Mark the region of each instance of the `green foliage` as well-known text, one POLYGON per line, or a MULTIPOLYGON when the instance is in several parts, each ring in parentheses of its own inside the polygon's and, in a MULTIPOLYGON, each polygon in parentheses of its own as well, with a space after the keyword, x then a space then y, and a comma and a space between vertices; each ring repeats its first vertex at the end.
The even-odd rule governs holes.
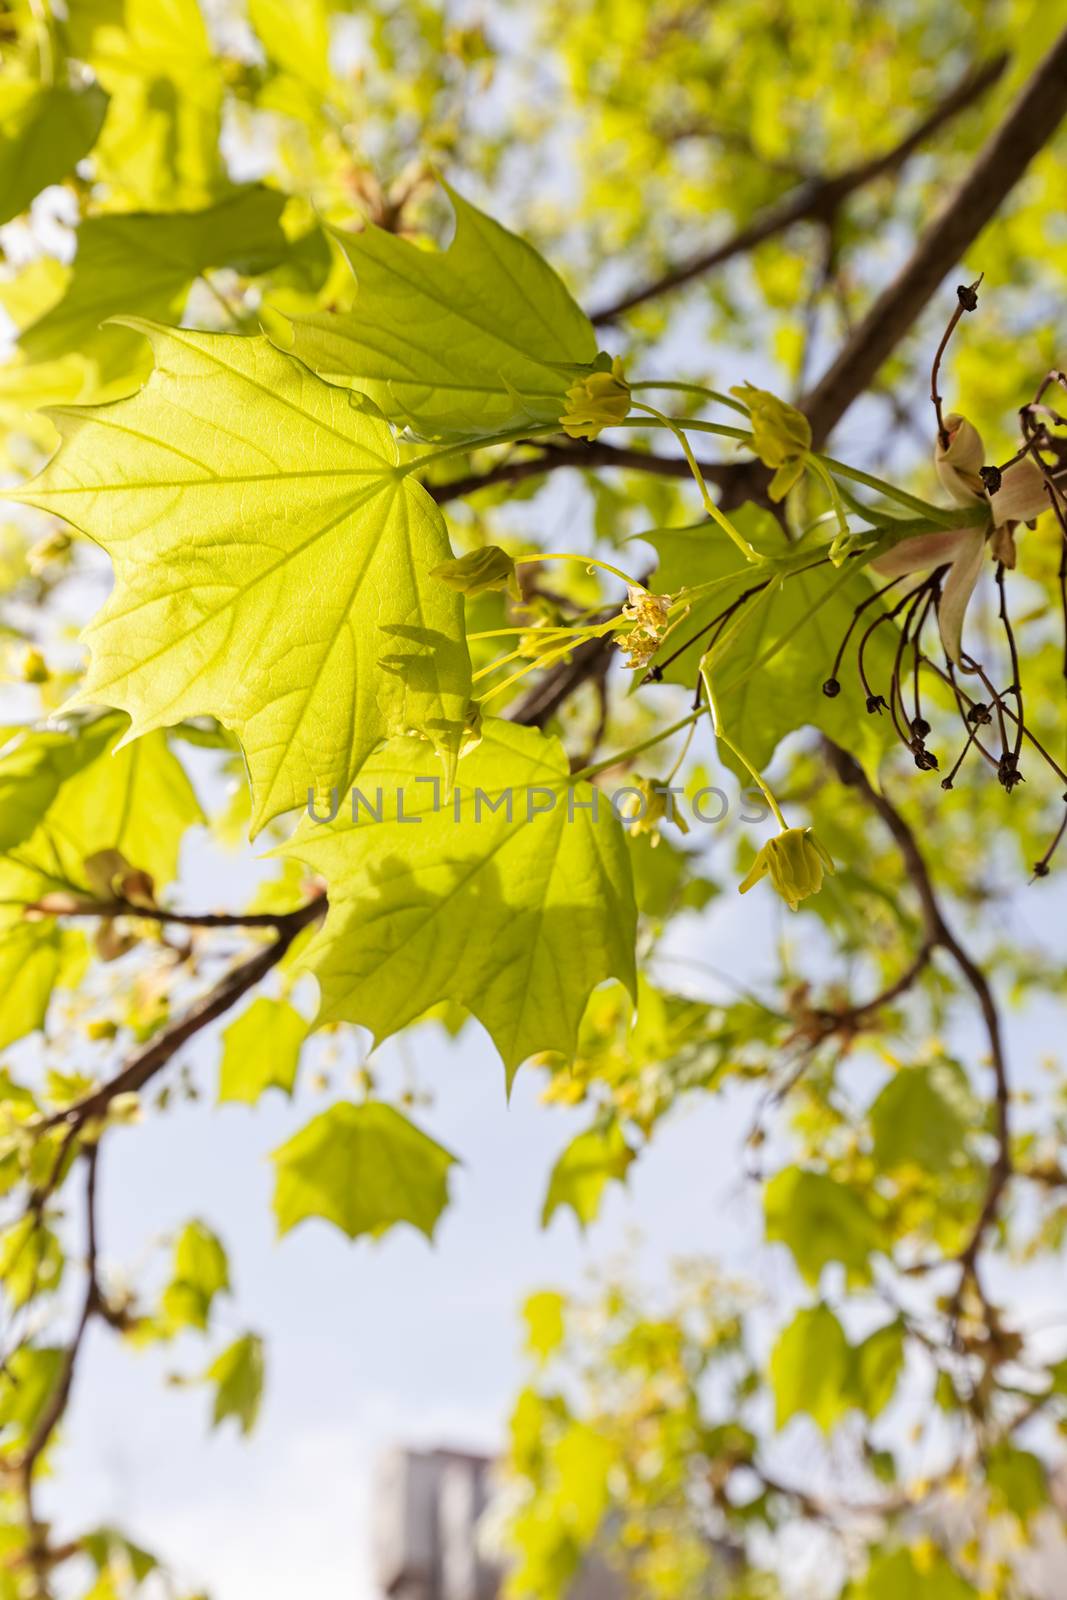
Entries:
POLYGON ((817 1283, 824 1267, 831 1262, 842 1262, 851 1281, 868 1282, 871 1275, 870 1255, 879 1248, 882 1237, 877 1218, 868 1199, 830 1175, 793 1166, 778 1173, 767 1185, 764 1194, 764 1211, 767 1241, 786 1243, 804 1280, 813 1285, 817 1283))
POLYGON ((291 1095, 308 1026, 305 1020, 287 1001, 261 997, 253 1001, 241 1017, 224 1031, 222 1056, 220 1061, 218 1098, 220 1103, 230 1101, 254 1105, 268 1088, 276 1087, 291 1095))
POLYGON ((592 362, 597 352, 595 332, 552 269, 527 245, 448 188, 456 219, 454 238, 447 252, 428 252, 372 226, 355 235, 334 235, 358 280, 354 310, 345 316, 325 314, 280 324, 274 337, 320 375, 364 392, 390 417, 426 439, 479 440, 501 432, 558 421, 574 369, 592 362))
POLYGON ((550 1174, 542 1212, 542 1226, 547 1226, 558 1208, 568 1206, 583 1230, 598 1214, 605 1189, 612 1180, 623 1181, 635 1156, 616 1121, 604 1127, 595 1126, 574 1138, 559 1157, 550 1174))
POLYGON ((305 1219, 317 1217, 331 1222, 351 1239, 366 1234, 377 1237, 398 1223, 409 1223, 430 1239, 449 1197, 448 1174, 457 1159, 388 1104, 369 1102, 362 1105, 340 1102, 321 1114, 273 1154, 277 1174, 273 1206, 281 1235, 305 1219))
POLYGON ((111 702, 129 713, 136 735, 187 716, 214 715, 241 738, 254 784, 253 828, 303 803, 309 790, 347 789, 379 739, 414 727, 426 731, 450 762, 459 752, 469 679, 456 599, 426 574, 449 551, 443 519, 416 483, 397 472, 397 449, 384 422, 259 339, 192 334, 137 324, 152 341, 158 363, 143 393, 114 405, 60 416, 66 445, 27 496, 42 509, 58 511, 109 549, 116 566, 116 589, 89 636, 92 665, 78 697, 81 703, 111 702), (360 551, 342 588, 322 584, 321 573, 353 548, 360 551), (385 644, 400 649, 399 666, 383 674, 376 669, 385 644), (235 633, 246 641, 238 673, 229 652, 235 633), (283 591, 291 632, 273 622, 283 591), (402 645, 409 639, 414 660, 408 671, 402 645))
POLYGON ((917 1600, 973 1600, 978 1591, 959 1574, 931 1542, 925 1541, 913 1547, 878 1553, 864 1578, 858 1583, 849 1585, 846 1591, 847 1600, 896 1600, 903 1596, 915 1596, 917 1600))
POLYGON ((776 1408, 776 1425, 781 1429, 796 1413, 805 1412, 826 1433, 830 1432, 850 1406, 849 1382, 852 1369, 851 1352, 840 1322, 824 1303, 799 1311, 778 1337, 770 1359, 769 1372, 776 1408))
POLYGON ((247 1435, 252 1431, 259 1413, 264 1381, 264 1360, 263 1343, 259 1336, 249 1333, 238 1338, 219 1355, 204 1374, 205 1380, 215 1386, 213 1425, 217 1426, 230 1417, 235 1417, 240 1433, 247 1435))
MULTIPOLYGON (((758 769, 768 765, 781 739, 808 724, 845 744, 874 771, 893 735, 884 718, 867 716, 859 676, 845 666, 837 673, 843 690, 831 699, 821 691, 856 607, 872 593, 865 575, 850 568, 840 573, 826 559, 824 546, 788 553, 793 576, 782 582, 774 569, 753 572, 730 543, 705 526, 698 530, 659 532, 649 538, 659 554, 656 583, 669 594, 711 585, 706 598, 697 599, 679 629, 681 641, 670 640, 670 653, 761 580, 767 585, 740 610, 723 634, 709 663, 723 730, 742 745, 746 756, 758 769)), ((781 557, 781 532, 768 511, 752 506, 733 516, 734 525, 762 552, 781 557)), ((693 685, 702 646, 699 641, 679 655, 664 673, 669 681, 693 685)), ((872 681, 884 681, 895 649, 882 629, 868 655, 868 671, 872 681)), ((735 756, 724 750, 723 761, 746 778, 735 756)))
POLYGON ((965 1074, 952 1063, 938 1061, 901 1070, 892 1077, 874 1101, 869 1112, 875 1159, 879 1165, 889 1169, 912 1163, 931 1172, 945 1172, 962 1155, 973 1112, 965 1074))
POLYGON ((200 1221, 192 1221, 184 1227, 175 1244, 172 1277, 163 1294, 162 1305, 167 1322, 176 1329, 191 1327, 202 1331, 207 1329, 213 1301, 217 1294, 230 1290, 228 1262, 224 1248, 215 1234, 200 1221))
POLYGON ((179 323, 193 282, 211 268, 232 267, 250 275, 278 264, 287 251, 286 239, 279 226, 284 200, 264 189, 248 188, 203 211, 167 214, 137 213, 90 218, 79 228, 77 253, 62 296, 39 318, 23 329, 18 342, 36 405, 71 400, 96 403, 126 395, 139 388, 151 371, 151 353, 139 330, 113 321, 134 316, 179 323))
POLYGON ((305 958, 323 993, 319 1020, 359 1022, 380 1041, 445 999, 460 1002, 492 1036, 510 1077, 521 1062, 538 1051, 573 1052, 583 1011, 595 985, 614 975, 633 988, 634 913, 630 872, 620 825, 601 796, 597 806, 590 786, 572 779, 559 741, 501 721, 487 720, 477 745, 459 765, 460 784, 447 797, 438 764, 427 745, 410 740, 393 743, 362 767, 358 792, 381 816, 368 815, 365 803, 348 807, 329 826, 304 819, 287 850, 320 872, 332 886, 331 911, 305 958), (372 923, 364 915, 369 901, 376 906, 372 923))
POLYGON ((107 98, 97 85, 90 84, 79 90, 59 85, 42 86, 30 80, 0 80, 0 225, 24 211, 43 188, 64 178, 95 143, 107 106, 107 98))

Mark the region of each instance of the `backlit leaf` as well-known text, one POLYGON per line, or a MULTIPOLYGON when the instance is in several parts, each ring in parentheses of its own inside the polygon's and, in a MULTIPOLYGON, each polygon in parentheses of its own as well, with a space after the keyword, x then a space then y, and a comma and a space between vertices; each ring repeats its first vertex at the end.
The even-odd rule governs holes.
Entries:
POLYGON ((322 376, 367 392, 386 415, 426 438, 465 439, 559 418, 575 367, 591 363, 598 352, 594 330, 553 270, 532 248, 448 188, 456 218, 455 237, 446 252, 426 251, 369 223, 360 233, 335 235, 358 280, 355 309, 345 314, 323 313, 290 321, 275 317, 271 333, 322 376))
POLYGON ((175 1246, 172 1278, 163 1293, 163 1308, 169 1322, 176 1328, 190 1327, 202 1330, 207 1328, 212 1305, 216 1295, 231 1288, 226 1251, 217 1236, 204 1223, 194 1220, 183 1227, 175 1246))
POLYGON ((138 315, 167 322, 179 321, 193 280, 209 269, 230 266, 250 274, 263 271, 283 257, 287 243, 278 223, 285 199, 269 190, 253 187, 239 191, 217 205, 201 211, 92 216, 78 230, 76 256, 63 297, 21 333, 19 348, 26 363, 41 374, 41 387, 25 403, 46 404, 69 399, 96 403, 133 392, 151 371, 151 351, 141 332, 107 321, 114 317, 138 315), (72 391, 67 373, 72 352, 83 368, 80 389, 72 391), (55 371, 55 394, 48 393, 48 371, 55 371))
POLYGON ((432 1240, 437 1221, 448 1202, 448 1175, 457 1159, 391 1106, 375 1101, 357 1105, 342 1101, 321 1114, 273 1154, 276 1170, 274 1208, 280 1235, 309 1217, 331 1221, 351 1239, 366 1234, 377 1236, 399 1223, 408 1223, 432 1240))
POLYGON ((56 85, 43 87, 34 81, 0 80, 0 225, 24 211, 42 189, 63 179, 93 146, 107 109, 107 97, 96 84, 79 89, 56 85))
POLYGON ((24 497, 63 516, 106 547, 115 563, 115 591, 86 634, 92 660, 77 703, 117 705, 130 714, 135 734, 199 715, 214 715, 241 738, 252 778, 255 828, 330 786, 348 787, 375 744, 391 734, 424 730, 451 761, 463 737, 469 682, 460 597, 429 578, 429 570, 450 554, 442 515, 419 484, 397 470, 397 447, 388 426, 261 339, 191 333, 136 323, 153 341, 157 366, 142 393, 111 405, 56 414, 65 439, 57 456, 24 497), (409 630, 425 650, 416 673, 378 671, 390 627, 409 630))
POLYGON ((766 1239, 787 1244, 798 1269, 807 1282, 816 1284, 824 1266, 831 1262, 842 1263, 851 1282, 870 1281, 870 1255, 882 1242, 878 1223, 867 1203, 852 1189, 825 1174, 790 1166, 777 1174, 766 1186, 764 1197, 766 1239))
POLYGON ((814 1307, 800 1310, 779 1336, 771 1353, 769 1370, 776 1408, 776 1425, 780 1430, 795 1415, 802 1412, 810 1416, 824 1433, 828 1433, 850 1407, 851 1351, 838 1319, 826 1305, 820 1304, 814 1307))
POLYGON ((581 1228, 596 1218, 607 1183, 624 1179, 636 1154, 627 1143, 617 1122, 613 1121, 604 1129, 595 1127, 575 1137, 559 1157, 551 1172, 541 1216, 542 1226, 547 1226, 555 1212, 561 1206, 570 1206, 581 1228))
POLYGON ((321 1021, 358 1021, 381 1041, 444 999, 457 1000, 484 1024, 511 1074, 530 1054, 549 1049, 571 1056, 589 993, 613 975, 634 990, 635 911, 624 834, 605 797, 572 780, 562 746, 538 732, 493 719, 484 722, 481 743, 461 761, 456 792, 445 799, 432 752, 417 741, 396 741, 368 762, 360 776, 359 794, 381 813, 377 821, 360 802, 355 823, 348 807, 329 825, 304 821, 287 851, 323 873, 330 885, 330 910, 305 959, 322 989, 321 1021))
POLYGON ((231 1416, 235 1418, 241 1434, 248 1435, 254 1426, 260 1409, 264 1378, 263 1342, 256 1334, 248 1333, 236 1340, 219 1355, 205 1373, 205 1379, 217 1386, 213 1410, 213 1426, 217 1426, 231 1416))
MULTIPOLYGON (((757 768, 765 768, 782 738, 799 727, 814 726, 844 745, 872 770, 894 736, 887 716, 868 715, 855 662, 860 629, 855 632, 838 675, 842 691, 831 699, 821 691, 857 605, 874 591, 863 572, 840 572, 825 561, 790 576, 763 595, 752 595, 726 626, 730 628, 738 617, 747 619, 711 673, 725 733, 736 741, 757 768)), ((697 681, 700 658, 713 636, 706 627, 747 590, 773 576, 747 565, 732 542, 710 523, 700 529, 659 533, 649 539, 661 556, 656 575, 656 590, 672 593, 721 579, 722 586, 694 601, 691 612, 668 639, 663 652, 668 655, 696 634, 701 636, 665 670, 665 679, 692 687, 697 681)), ((748 504, 730 515, 735 524, 762 554, 794 557, 796 546, 789 546, 771 514, 748 504)), ((887 683, 892 665, 892 625, 885 625, 870 639, 864 660, 871 682, 887 683)), ((749 776, 726 751, 722 758, 746 782, 749 776)))
POLYGON ((253 1105, 268 1088, 278 1087, 291 1096, 302 1047, 309 1025, 288 1002, 260 996, 223 1033, 223 1048, 219 1076, 219 1102, 241 1102, 253 1105))

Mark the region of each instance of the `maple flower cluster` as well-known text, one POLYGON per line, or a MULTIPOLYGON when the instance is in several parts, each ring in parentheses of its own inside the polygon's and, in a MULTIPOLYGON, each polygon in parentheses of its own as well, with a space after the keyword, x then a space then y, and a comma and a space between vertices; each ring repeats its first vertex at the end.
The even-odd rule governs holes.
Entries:
POLYGON ((668 628, 671 596, 654 594, 630 584, 627 593, 627 603, 622 609, 622 617, 633 624, 629 634, 619 640, 619 647, 627 656, 627 666, 634 670, 646 667, 656 654, 668 628))

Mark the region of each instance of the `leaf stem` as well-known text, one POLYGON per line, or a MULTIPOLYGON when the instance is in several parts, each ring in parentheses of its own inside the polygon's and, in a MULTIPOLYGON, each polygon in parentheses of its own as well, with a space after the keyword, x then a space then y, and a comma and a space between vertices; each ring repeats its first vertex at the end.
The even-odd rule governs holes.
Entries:
POLYGON ((683 428, 674 420, 643 402, 637 401, 635 408, 646 412, 674 434, 680 444, 701 495, 702 501, 709 515, 731 539, 749 563, 757 563, 762 559, 760 555, 721 510, 710 495, 700 467, 693 453, 683 428))
POLYGON ((586 780, 604 771, 619 765, 655 746, 699 720, 705 714, 706 708, 702 706, 655 734, 621 751, 604 758, 571 774, 570 782, 586 780))
POLYGON ((598 568, 608 572, 624 581, 627 585, 645 593, 651 593, 644 584, 621 569, 611 564, 592 557, 572 552, 541 551, 513 558, 515 565, 535 563, 547 560, 568 560, 583 563, 589 568, 598 568))
POLYGON ((773 793, 758 769, 750 762, 739 747, 724 733, 705 658, 701 661, 700 674, 711 715, 714 734, 719 743, 723 745, 749 774, 762 793, 782 830, 787 830, 788 825, 773 793))
POLYGON ((645 380, 631 383, 630 387, 632 391, 652 389, 667 390, 697 394, 715 403, 723 405, 745 416, 749 415, 747 409, 739 400, 721 392, 696 383, 674 380, 645 380))

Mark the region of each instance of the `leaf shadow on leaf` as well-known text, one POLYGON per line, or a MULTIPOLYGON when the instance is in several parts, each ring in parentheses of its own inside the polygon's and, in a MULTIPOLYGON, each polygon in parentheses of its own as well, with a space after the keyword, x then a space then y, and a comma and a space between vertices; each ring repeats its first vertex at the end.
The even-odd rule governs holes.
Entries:
MULTIPOLYGON (((462 676, 469 660, 464 639, 451 638, 440 630, 405 624, 385 624, 378 630, 387 639, 407 648, 399 648, 384 654, 378 660, 382 669, 399 677, 407 687, 420 693, 430 695, 436 692, 440 682, 455 676, 462 676)), ((439 726, 446 727, 451 725, 439 720, 439 726)))
MULTIPOLYGON (((323 999, 317 1026, 342 1019, 367 1027, 378 1044, 448 1000, 457 1003, 484 1027, 505 1062, 508 1093, 520 1063, 547 1050, 574 1059, 583 1012, 593 990, 609 980, 601 952, 600 910, 581 898, 580 886, 565 885, 565 903, 531 905, 522 888, 488 856, 471 861, 468 829, 456 828, 457 850, 441 849, 438 866, 449 887, 434 896, 416 864, 393 852, 369 864, 365 891, 330 911, 325 933, 332 947, 319 965, 309 950, 309 964, 316 970, 323 999), (340 925, 335 931, 328 924, 335 917, 340 925)), ((515 791, 515 821, 525 814, 525 794, 515 791)), ((361 806, 378 805, 377 791, 362 791, 361 806)), ((461 796, 465 812, 473 801, 469 792, 461 796)))

